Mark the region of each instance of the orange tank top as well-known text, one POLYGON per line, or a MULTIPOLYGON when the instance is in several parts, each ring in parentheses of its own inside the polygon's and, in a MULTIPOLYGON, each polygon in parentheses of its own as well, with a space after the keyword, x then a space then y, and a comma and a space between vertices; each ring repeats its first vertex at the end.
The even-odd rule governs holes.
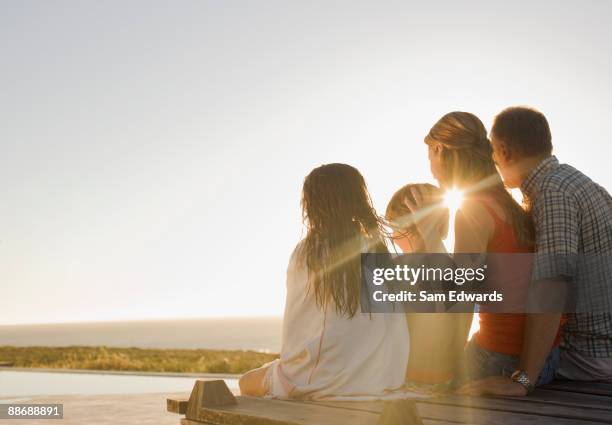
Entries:
MULTIPOLYGON (((495 313, 479 312, 479 319, 480 329, 474 336, 476 342, 482 347, 488 350, 514 356, 520 355, 522 350, 526 317, 525 313, 495 313)), ((511 225, 503 220, 489 204, 490 200, 485 198, 478 198, 494 220, 495 224, 494 234, 487 247, 487 252, 496 253, 527 253, 531 251, 519 245, 514 230, 511 225)), ((559 345, 562 333, 562 326, 565 319, 563 318, 552 347, 559 345)))

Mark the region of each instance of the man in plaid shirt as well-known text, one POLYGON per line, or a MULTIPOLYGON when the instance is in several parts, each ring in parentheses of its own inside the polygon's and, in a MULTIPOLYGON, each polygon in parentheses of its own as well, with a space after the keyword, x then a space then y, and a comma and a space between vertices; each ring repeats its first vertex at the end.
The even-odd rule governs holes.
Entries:
MULTIPOLYGON (((533 274, 534 281, 543 282, 548 290, 542 298, 554 298, 562 293, 561 302, 565 302, 565 294, 572 288, 581 291, 580 301, 594 302, 599 308, 568 314, 557 372, 559 378, 583 381, 612 381, 612 315, 608 304, 612 290, 611 258, 612 250, 612 199, 607 191, 575 168, 559 162, 552 154, 553 150, 549 125, 543 114, 533 109, 524 107, 511 107, 501 112, 495 119, 491 132, 491 141, 494 159, 506 186, 521 189, 535 226, 535 258, 533 274), (580 267, 577 263, 593 257, 601 258, 596 271, 591 267, 580 267)), ((542 313, 529 314, 526 321, 525 342, 518 369, 511 377, 490 377, 472 384, 465 392, 469 394, 488 393, 502 395, 523 395, 533 388, 557 332, 562 309, 557 303, 557 309, 542 313)), ((575 301, 575 296, 570 296, 568 301, 575 301)))

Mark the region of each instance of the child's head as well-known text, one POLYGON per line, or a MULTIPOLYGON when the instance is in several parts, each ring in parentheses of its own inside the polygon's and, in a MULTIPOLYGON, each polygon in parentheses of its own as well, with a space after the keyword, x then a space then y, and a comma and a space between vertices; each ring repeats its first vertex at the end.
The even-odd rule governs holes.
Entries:
MULTIPOLYGON (((393 231, 393 240, 405 253, 419 251, 423 245, 421 238, 416 226, 414 216, 410 210, 405 204, 404 200, 408 199, 414 202, 414 198, 410 189, 421 187, 427 187, 436 195, 427 202, 427 206, 430 206, 441 203, 443 199, 442 191, 440 189, 434 190, 433 185, 423 184, 407 184, 397 191, 392 197, 387 206, 385 217, 389 225, 393 231)), ((440 234, 444 237, 446 237, 448 230, 449 213, 447 208, 444 208, 443 214, 439 214, 439 224, 440 234)))
POLYGON ((387 252, 384 240, 382 221, 375 212, 363 177, 357 169, 345 164, 334 163, 323 165, 314 169, 304 180, 302 195, 302 214, 308 229, 304 247, 306 261, 310 276, 310 282, 320 306, 331 299, 335 303, 337 312, 352 317, 359 307, 361 276, 360 254, 367 245, 366 250, 372 252, 387 252))

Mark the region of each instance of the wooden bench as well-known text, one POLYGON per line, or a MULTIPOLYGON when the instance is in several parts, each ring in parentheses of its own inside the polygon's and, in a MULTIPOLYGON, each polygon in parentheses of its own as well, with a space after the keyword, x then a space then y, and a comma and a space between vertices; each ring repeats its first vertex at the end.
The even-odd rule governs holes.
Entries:
POLYGON ((233 395, 222 380, 209 381, 197 380, 188 400, 167 399, 167 411, 186 416, 179 421, 181 425, 377 425, 404 425, 425 424, 430 425, 471 424, 514 425, 522 424, 545 425, 579 425, 612 424, 612 384, 558 382, 539 388, 528 397, 464 397, 455 395, 423 400, 408 400, 361 402, 317 402, 273 400, 233 395))

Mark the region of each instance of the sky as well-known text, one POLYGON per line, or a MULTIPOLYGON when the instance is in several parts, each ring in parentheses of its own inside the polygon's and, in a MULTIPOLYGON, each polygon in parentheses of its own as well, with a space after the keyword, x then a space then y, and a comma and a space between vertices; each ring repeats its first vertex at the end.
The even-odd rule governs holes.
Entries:
POLYGON ((302 181, 312 168, 331 161, 355 165, 365 177, 377 209, 382 213, 393 192, 408 182, 432 182, 423 138, 438 118, 450 111, 463 110, 477 114, 489 129, 494 115, 509 105, 531 105, 545 113, 551 126, 555 151, 561 162, 572 163, 610 191, 611 186, 609 121, 612 114, 612 1, 474 1, 470 2, 336 1, 19 1, 0 1, 0 324, 204 317, 282 315, 285 292, 285 274, 290 252, 304 234, 299 204, 302 181))

